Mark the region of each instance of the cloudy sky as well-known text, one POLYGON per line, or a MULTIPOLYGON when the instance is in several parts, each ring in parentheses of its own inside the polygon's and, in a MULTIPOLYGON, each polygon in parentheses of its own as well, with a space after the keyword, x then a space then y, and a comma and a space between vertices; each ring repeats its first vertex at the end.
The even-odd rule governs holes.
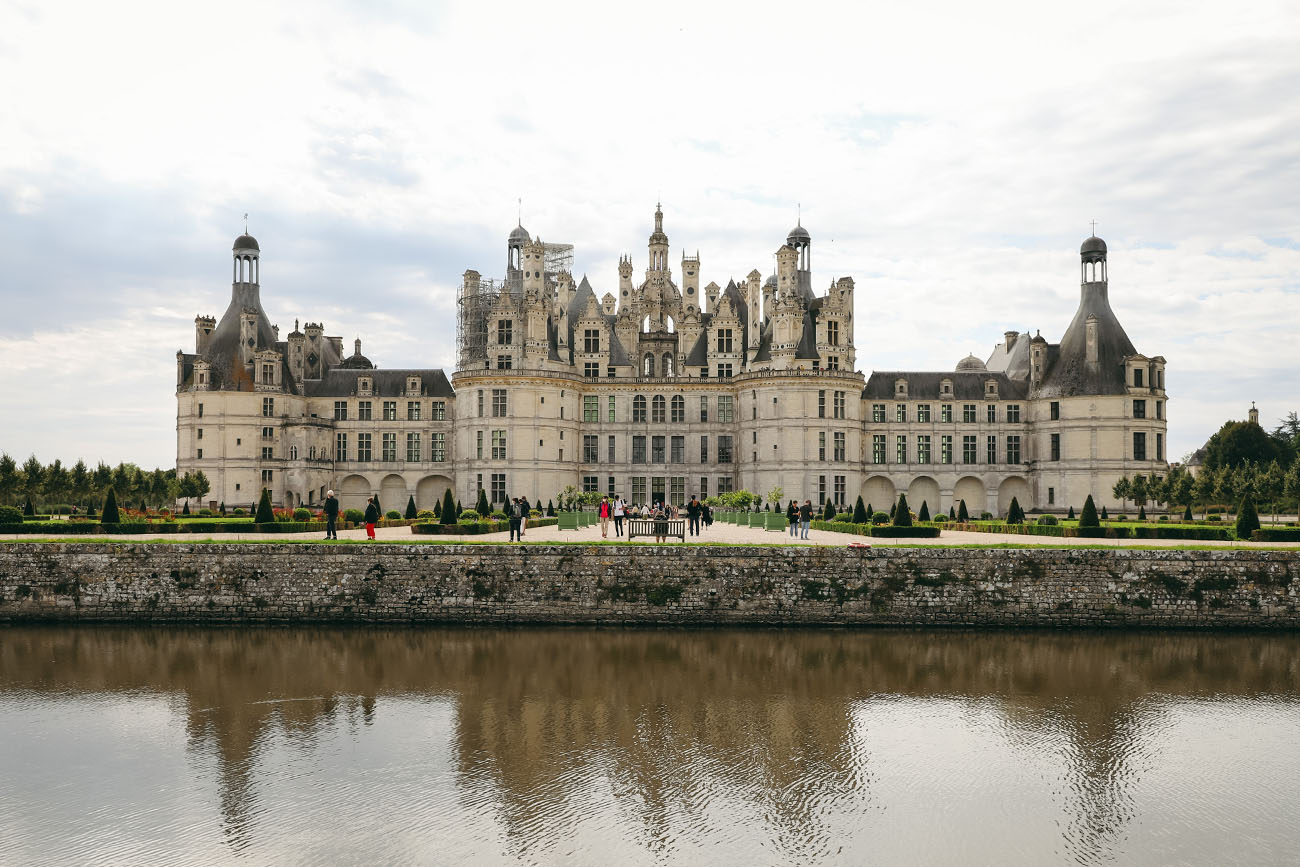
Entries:
POLYGON ((814 240, 815 286, 849 274, 858 282, 857 350, 860 369, 951 369, 968 351, 984 357, 1007 328, 1030 329, 1058 341, 1078 304, 1078 248, 1094 218, 1110 249, 1111 303, 1139 351, 1168 358, 1170 457, 1179 458, 1256 400, 1268 426, 1300 403, 1300 7, 1293 2, 991 3, 507 3, 349 2, 209 4, 0 0, 0 412, 0 449, 15 456, 175 464, 174 352, 193 349, 193 316, 222 313, 229 301, 230 247, 246 213, 263 250, 262 303, 286 334, 296 318, 318 320, 383 366, 452 366, 455 288, 465 268, 499 276, 521 198, 523 223, 536 236, 577 245, 575 266, 601 293, 616 286, 618 255, 630 252, 640 272, 656 200, 662 199, 673 258, 700 250, 704 283, 772 269, 772 254, 801 211, 814 240))

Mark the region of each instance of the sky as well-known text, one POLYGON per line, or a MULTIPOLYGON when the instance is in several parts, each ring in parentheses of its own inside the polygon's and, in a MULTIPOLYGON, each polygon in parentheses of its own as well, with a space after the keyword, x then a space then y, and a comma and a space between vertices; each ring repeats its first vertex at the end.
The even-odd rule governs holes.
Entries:
POLYGON ((1059 340, 1078 306, 1078 246, 1092 229, 1109 244, 1110 302, 1139 352, 1167 358, 1169 456, 1177 460, 1256 401, 1266 428, 1300 405, 1300 9, 1294 2, 872 3, 443 4, 390 0, 207 4, 0 0, 0 452, 168 468, 175 463, 175 351, 194 351, 194 316, 222 314, 230 300, 230 244, 247 224, 262 246, 262 305, 286 335, 296 319, 319 321, 382 367, 453 367, 456 289, 465 269, 502 276, 506 236, 519 218, 534 237, 575 244, 575 275, 587 275, 599 295, 615 288, 621 253, 643 271, 655 204, 662 200, 672 260, 700 251, 703 283, 773 270, 773 253, 799 218, 813 237, 814 289, 851 275, 856 287, 855 337, 859 370, 949 370, 969 352, 985 358, 1010 328, 1059 340))

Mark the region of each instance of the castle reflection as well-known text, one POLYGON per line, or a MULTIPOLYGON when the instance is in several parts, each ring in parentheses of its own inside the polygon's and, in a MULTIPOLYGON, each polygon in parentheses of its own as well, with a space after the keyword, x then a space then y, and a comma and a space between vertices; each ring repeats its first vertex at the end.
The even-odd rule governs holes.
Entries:
POLYGON ((520 854, 569 811, 595 809, 593 798, 610 803, 648 851, 669 848, 684 816, 709 822, 711 795, 720 785, 740 795, 779 830, 785 850, 814 858, 834 850, 836 831, 824 818, 826 801, 854 796, 865 823, 872 808, 871 733, 859 725, 862 707, 887 700, 938 700, 1000 715, 1006 738, 1031 750, 1050 743, 1064 750, 1065 847, 1084 862, 1103 850, 1130 818, 1127 788, 1146 760, 1136 748, 1141 721, 1159 713, 1157 700, 1294 695, 1300 668, 1300 642, 1295 637, 1263 635, 782 631, 416 630, 23 628, 0 631, 0 691, 67 693, 140 691, 168 694, 184 714, 192 749, 219 758, 220 803, 228 842, 238 850, 253 834, 259 746, 271 728, 309 747, 323 726, 339 722, 368 727, 392 697, 439 697, 455 706, 452 754, 464 802, 492 813, 520 854))

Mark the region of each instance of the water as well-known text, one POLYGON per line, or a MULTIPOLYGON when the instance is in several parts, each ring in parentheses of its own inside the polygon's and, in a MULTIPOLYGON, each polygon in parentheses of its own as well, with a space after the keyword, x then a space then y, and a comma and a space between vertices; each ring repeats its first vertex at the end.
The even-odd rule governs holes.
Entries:
POLYGON ((0 628, 0 864, 572 864, 576 865, 815 864, 1300 864, 1300 699, 1300 637, 1267 635, 761 631, 412 630, 408 631, 99 629, 0 628))

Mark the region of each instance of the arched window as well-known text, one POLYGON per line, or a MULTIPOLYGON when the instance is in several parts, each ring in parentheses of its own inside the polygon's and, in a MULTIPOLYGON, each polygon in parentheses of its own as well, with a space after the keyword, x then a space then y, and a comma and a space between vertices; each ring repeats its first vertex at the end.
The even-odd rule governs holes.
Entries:
POLYGON ((674 395, 671 401, 671 421, 674 423, 685 423, 685 403, 683 395, 674 395))
POLYGON ((650 376, 654 376, 654 357, 652 353, 646 353, 643 360, 643 375, 648 377, 650 376))
POLYGON ((666 316, 666 330, 670 333, 675 333, 675 322, 672 316, 666 316))
POLYGON ((650 333, 650 317, 647 313, 643 320, 642 327, 642 333, 650 333))
POLYGON ((663 357, 663 375, 667 377, 675 376, 674 371, 673 357, 671 353, 666 353, 663 357))
POLYGON ((636 395, 633 400, 632 407, 632 421, 642 423, 646 422, 647 410, 647 404, 645 396, 641 395, 636 395))
POLYGON ((652 401, 651 408, 651 420, 655 423, 664 423, 666 420, 666 403, 665 398, 661 395, 655 395, 652 401))
POLYGON ((290 460, 297 460, 298 456, 298 449, 296 445, 290 446, 290 460))

